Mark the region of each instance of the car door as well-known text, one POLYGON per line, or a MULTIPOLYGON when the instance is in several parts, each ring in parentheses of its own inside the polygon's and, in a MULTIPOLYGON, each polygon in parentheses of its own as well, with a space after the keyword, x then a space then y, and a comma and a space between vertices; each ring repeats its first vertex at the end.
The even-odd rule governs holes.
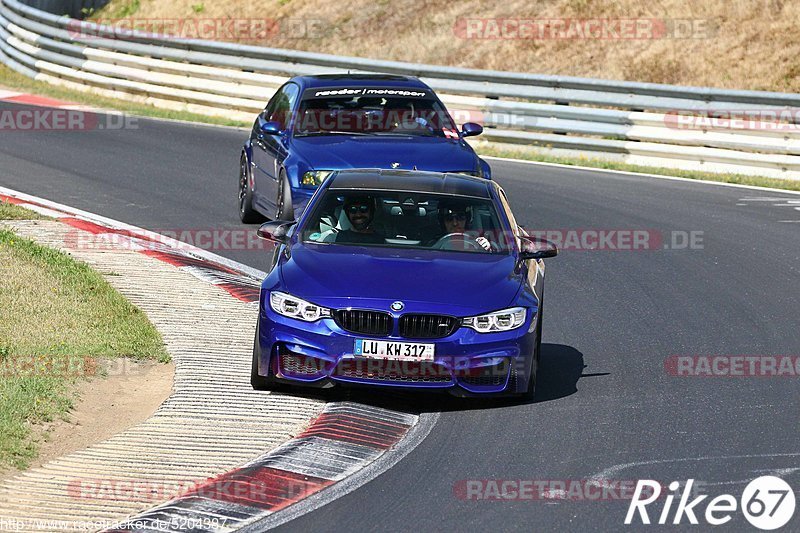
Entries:
POLYGON ((299 93, 299 88, 297 84, 290 82, 280 88, 274 95, 256 121, 253 134, 253 157, 255 186, 254 197, 255 202, 261 209, 269 212, 276 208, 276 200, 278 188, 279 171, 283 162, 288 154, 286 129, 290 126, 291 114, 297 101, 299 93), (275 122, 280 124, 281 134, 267 134, 261 131, 261 126, 267 122, 275 122))

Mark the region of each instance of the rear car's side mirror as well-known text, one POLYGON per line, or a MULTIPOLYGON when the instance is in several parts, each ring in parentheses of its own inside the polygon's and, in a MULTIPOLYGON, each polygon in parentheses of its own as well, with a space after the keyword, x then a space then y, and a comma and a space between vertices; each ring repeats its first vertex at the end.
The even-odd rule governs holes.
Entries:
POLYGON ((289 239, 288 235, 295 223, 290 221, 279 221, 272 221, 262 224, 257 231, 257 237, 277 243, 286 243, 289 239))
POLYGON ((521 249, 520 260, 536 260, 554 257, 558 255, 558 247, 553 243, 544 239, 524 235, 520 237, 521 249))
POLYGON ((465 137, 475 136, 479 135, 483 133, 483 127, 479 124, 471 122, 468 122, 462 125, 462 135, 465 137))
POLYGON ((259 129, 262 134, 269 135, 279 135, 282 133, 281 126, 278 122, 272 121, 267 121, 260 117, 259 118, 259 129))

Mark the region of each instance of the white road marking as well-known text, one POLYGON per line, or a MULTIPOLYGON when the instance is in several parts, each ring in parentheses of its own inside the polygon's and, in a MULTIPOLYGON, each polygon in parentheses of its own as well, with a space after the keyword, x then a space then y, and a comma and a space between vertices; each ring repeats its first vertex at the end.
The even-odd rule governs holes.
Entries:
POLYGON ((744 202, 764 202, 785 201, 794 201, 794 198, 776 197, 755 197, 751 198, 745 197, 747 198, 740 198, 739 201, 744 202))
MULTIPOLYGON (((784 197, 747 197, 745 198, 740 198, 736 206, 746 206, 751 203, 760 202, 769 202, 772 207, 792 207, 796 210, 800 210, 800 200, 784 197)), ((800 220, 779 220, 780 223, 795 223, 800 222, 800 220)))
MULTIPOLYGON (((600 483, 604 487, 608 479, 613 479, 619 472, 633 467, 660 464, 687 462, 697 462, 711 460, 722 460, 741 459, 764 458, 789 457, 800 457, 800 453, 781 453, 777 454, 758 454, 719 456, 704 456, 692 458, 683 458, 665 459, 623 463, 607 468, 590 477, 589 481, 600 483)), ((797 468, 790 468, 792 472, 798 470, 797 468)))

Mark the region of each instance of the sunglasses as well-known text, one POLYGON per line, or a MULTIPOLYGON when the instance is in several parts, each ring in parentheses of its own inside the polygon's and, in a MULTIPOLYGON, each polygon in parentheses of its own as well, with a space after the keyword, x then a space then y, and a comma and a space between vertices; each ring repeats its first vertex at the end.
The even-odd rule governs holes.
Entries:
POLYGON ((358 214, 356 213, 367 214, 370 210, 370 206, 365 204, 360 205, 351 205, 346 208, 350 214, 358 214))
POLYGON ((467 214, 462 212, 456 212, 454 213, 449 213, 444 216, 444 219, 448 221, 463 221, 467 219, 467 214))

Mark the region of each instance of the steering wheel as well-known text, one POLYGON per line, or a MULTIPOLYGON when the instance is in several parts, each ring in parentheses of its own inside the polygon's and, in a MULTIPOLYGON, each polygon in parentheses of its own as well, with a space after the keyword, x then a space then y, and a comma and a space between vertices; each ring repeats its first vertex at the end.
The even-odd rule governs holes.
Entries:
POLYGON ((445 235, 438 240, 432 247, 435 249, 444 249, 448 243, 457 239, 458 238, 462 239, 464 243, 472 249, 481 251, 485 250, 476 242, 475 238, 465 233, 456 232, 445 235))

